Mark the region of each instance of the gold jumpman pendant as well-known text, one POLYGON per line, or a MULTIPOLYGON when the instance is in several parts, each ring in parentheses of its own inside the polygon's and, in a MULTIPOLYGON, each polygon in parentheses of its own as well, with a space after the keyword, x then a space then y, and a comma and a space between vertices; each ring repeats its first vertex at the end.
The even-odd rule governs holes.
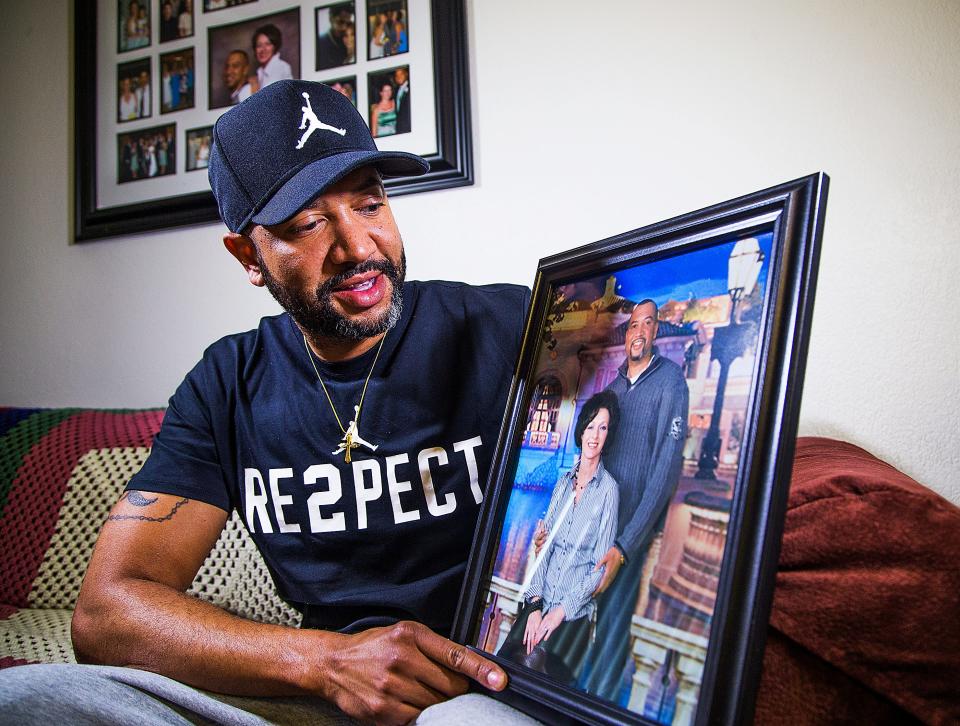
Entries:
POLYGON ((364 440, 360 435, 358 430, 357 421, 359 417, 360 406, 354 406, 355 412, 355 416, 354 420, 350 421, 342 439, 339 443, 338 448, 331 453, 335 455, 343 452, 345 456, 345 463, 351 463, 351 449, 356 448, 362 445, 373 451, 377 449, 379 445, 374 445, 364 440))

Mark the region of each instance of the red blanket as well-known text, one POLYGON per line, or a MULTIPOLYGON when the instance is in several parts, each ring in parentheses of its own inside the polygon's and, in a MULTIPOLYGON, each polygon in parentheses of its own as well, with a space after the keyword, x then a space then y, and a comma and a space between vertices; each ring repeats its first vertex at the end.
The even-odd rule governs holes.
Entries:
POLYGON ((884 724, 922 722, 934 724, 960 724, 960 509, 864 450, 850 444, 823 438, 800 438, 797 447, 755 722, 794 725, 831 723, 884 724))

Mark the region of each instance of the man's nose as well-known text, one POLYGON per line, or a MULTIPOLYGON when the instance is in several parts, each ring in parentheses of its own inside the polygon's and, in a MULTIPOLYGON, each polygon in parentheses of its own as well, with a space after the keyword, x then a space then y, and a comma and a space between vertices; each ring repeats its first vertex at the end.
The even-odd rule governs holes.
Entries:
POLYGON ((366 225, 351 215, 346 215, 338 219, 336 225, 336 240, 330 251, 331 261, 338 265, 342 264, 362 262, 372 255, 376 246, 370 236, 366 225))

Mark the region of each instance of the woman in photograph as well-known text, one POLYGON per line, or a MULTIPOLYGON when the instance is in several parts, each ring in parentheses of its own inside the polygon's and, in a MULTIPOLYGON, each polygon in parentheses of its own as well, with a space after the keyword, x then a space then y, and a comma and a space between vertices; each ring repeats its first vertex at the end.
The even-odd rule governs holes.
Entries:
POLYGON ((207 168, 209 164, 210 148, 209 136, 204 135, 201 139, 196 152, 195 161, 196 168, 207 168))
POLYGON ((138 98, 132 89, 132 83, 130 77, 125 77, 120 80, 120 89, 118 115, 120 121, 136 120, 139 116, 139 109, 138 98))
POLYGON ((259 65, 256 71, 258 83, 258 88, 263 88, 276 81, 293 78, 291 66, 286 61, 282 60, 279 53, 282 46, 282 35, 279 29, 273 24, 266 24, 255 31, 252 40, 254 54, 259 65))
POLYGON ((139 7, 136 25, 136 32, 140 46, 148 46, 150 43, 150 21, 148 16, 149 10, 148 0, 144 0, 139 7))
POLYGON ((177 26, 179 37, 189 37, 193 35, 193 17, 192 0, 184 0, 182 4, 179 16, 177 20, 177 26))
POLYGON ((126 18, 123 24, 124 38, 121 49, 125 51, 149 45, 150 40, 149 29, 149 24, 146 7, 142 7, 138 0, 130 0, 128 5, 126 18))
POLYGON ((370 16, 369 59, 375 59, 384 57, 385 53, 385 45, 387 41, 386 25, 387 17, 385 13, 378 13, 370 16))
POLYGON ((396 125, 397 121, 396 104, 393 97, 394 91, 392 83, 384 81, 379 88, 379 101, 371 106, 370 123, 372 135, 378 137, 396 134, 396 125))
POLYGON ((140 143, 134 140, 131 145, 130 172, 131 179, 135 179, 139 178, 142 166, 141 161, 140 143))
POLYGON ((157 141, 156 146, 157 162, 159 169, 159 175, 164 175, 167 173, 168 161, 167 146, 163 137, 161 135, 157 141))
POLYGON ((150 143, 147 148, 146 158, 147 162, 147 177, 153 177, 157 176, 159 170, 158 167, 158 161, 156 153, 156 148, 154 144, 150 143))
POLYGON ((581 453, 572 470, 561 475, 555 486, 544 520, 538 523, 537 530, 549 533, 535 562, 518 616, 499 652, 503 656, 549 675, 566 684, 575 683, 590 641, 596 606, 592 595, 603 574, 603 568, 597 569, 597 563, 613 544, 617 529, 618 485, 602 464, 603 449, 615 434, 619 416, 617 396, 608 390, 588 398, 577 419, 574 434, 581 453))
POLYGON ((172 96, 172 80, 170 67, 168 63, 163 63, 161 77, 161 104, 163 112, 171 110, 173 101, 172 96))

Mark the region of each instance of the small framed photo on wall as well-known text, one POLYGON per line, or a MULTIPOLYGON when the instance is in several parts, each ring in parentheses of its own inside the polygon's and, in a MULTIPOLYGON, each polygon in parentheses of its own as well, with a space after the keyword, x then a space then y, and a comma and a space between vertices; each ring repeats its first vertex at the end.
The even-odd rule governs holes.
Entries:
POLYGON ((151 80, 151 60, 150 57, 121 64, 117 67, 118 87, 117 114, 117 121, 121 123, 150 117, 152 105, 151 80))
POLYGON ((369 74, 368 79, 368 96, 370 100, 369 119, 368 123, 374 137, 380 137, 411 132, 411 116, 410 71, 409 66, 399 66, 369 74))
POLYGON ((166 43, 193 36, 194 32, 194 19, 193 0, 159 0, 160 4, 159 27, 159 43, 166 43))
POLYGON ((118 22, 117 26, 118 48, 119 53, 148 47, 151 43, 151 0, 116 0, 118 22))
POLYGON ((355 107, 357 106, 357 80, 356 76, 347 76, 339 78, 324 81, 324 83, 351 100, 355 107))
POLYGON ((185 171, 205 170, 208 166, 212 142, 213 126, 201 127, 203 128, 189 129, 185 132, 185 171))
POLYGON ((257 0, 203 0, 203 9, 204 13, 230 9, 239 6, 259 1, 257 0))
POLYGON ((300 78, 300 12, 296 9, 249 18, 238 22, 208 28, 208 70, 209 108, 216 109, 236 104, 269 83, 288 78, 300 78))
POLYGON ((193 47, 159 55, 160 81, 161 113, 165 114, 193 108, 195 104, 195 57, 193 47))
POLYGON ((118 183, 122 183, 147 180, 174 174, 176 170, 176 149, 175 140, 176 128, 174 124, 168 124, 117 135, 118 183))
POLYGON ((405 53, 410 50, 409 14, 406 0, 368 0, 367 9, 368 37, 368 59, 371 60, 405 53))
POLYGON ((320 71, 356 63, 356 39, 355 2, 350 2, 338 2, 317 7, 315 11, 316 49, 316 70, 320 71))

